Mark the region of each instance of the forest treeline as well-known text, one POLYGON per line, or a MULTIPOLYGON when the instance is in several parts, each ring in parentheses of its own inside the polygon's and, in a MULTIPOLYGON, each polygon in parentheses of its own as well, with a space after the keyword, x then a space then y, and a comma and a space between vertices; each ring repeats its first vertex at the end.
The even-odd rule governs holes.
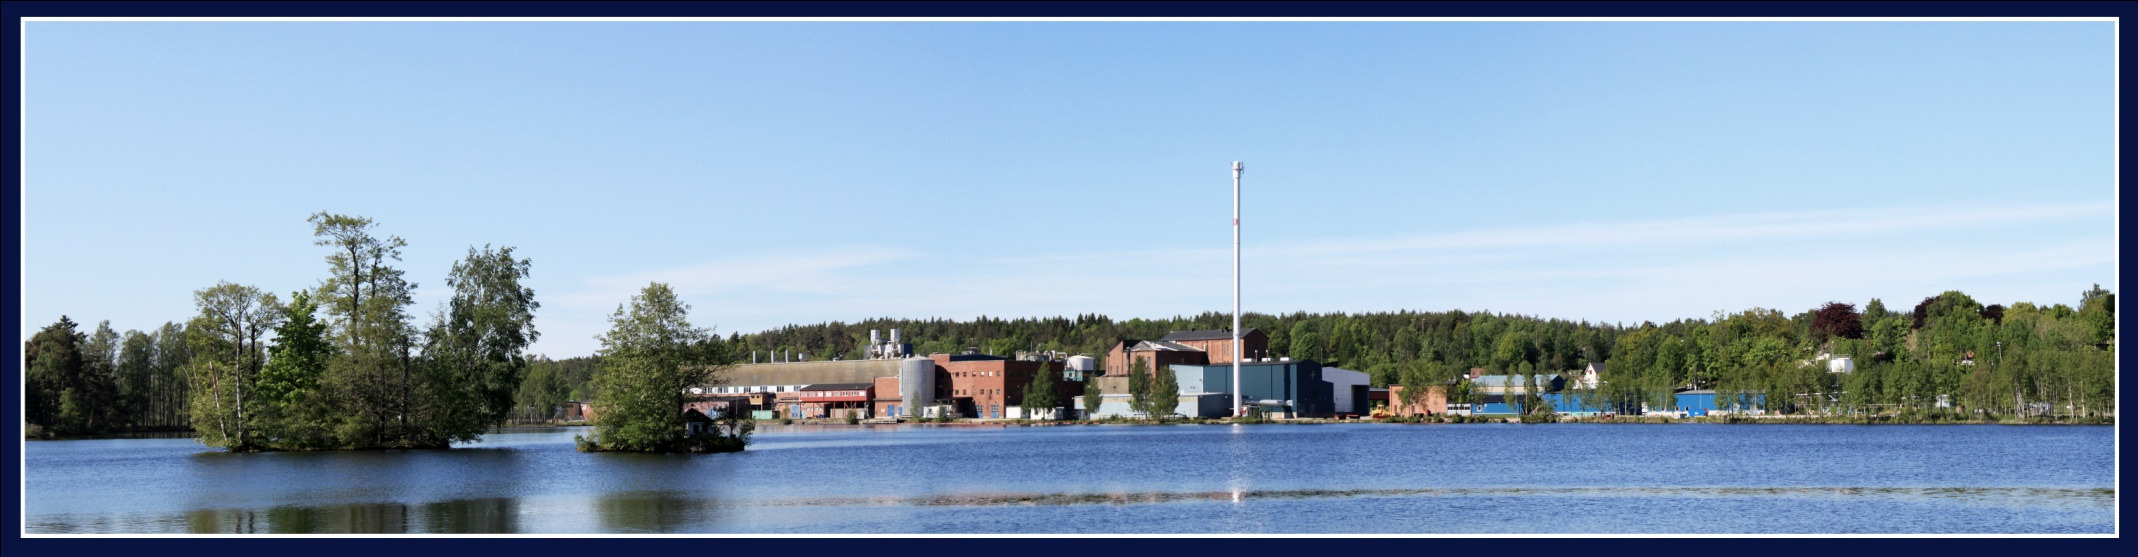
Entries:
MULTIPOLYGON (((1772 410, 1790 413, 1968 413, 1998 415, 2097 416, 2112 409, 2114 398, 2114 295, 2097 285, 2080 293, 2077 305, 2020 303, 1984 305, 1957 290, 1927 297, 1909 309, 1891 310, 1877 298, 1862 306, 1836 302, 1792 314, 1764 308, 1654 324, 1621 325, 1485 312, 1425 312, 1244 314, 1243 324, 1269 334, 1270 355, 1307 359, 1367 372, 1375 386, 1444 384, 1476 367, 1494 374, 1556 374, 1577 371, 1593 361, 1607 364, 1603 385, 1576 394, 1595 406, 1621 411, 1674 406, 1673 392, 1682 389, 1716 389, 1720 397, 1749 403, 1756 394, 1772 410), (1829 373, 1825 358, 1851 357, 1854 373, 1829 373)), ((860 358, 869 330, 899 329, 919 353, 954 353, 971 347, 997 356, 1043 349, 1100 356, 1122 339, 1155 339, 1173 331, 1230 328, 1230 314, 1211 312, 1189 317, 1116 321, 1102 315, 1013 319, 884 319, 791 326, 729 337, 741 360, 807 353, 811 359, 860 358)))
POLYGON ((316 287, 291 293, 287 300, 253 286, 222 282, 194 292, 197 315, 182 323, 168 323, 153 332, 113 333, 107 323, 87 335, 65 315, 26 341, 26 418, 33 432, 49 435, 84 435, 153 428, 187 427, 205 444, 234 451, 391 448, 437 448, 472 439, 509 416, 527 364, 525 349, 535 340, 533 291, 521 285, 532 263, 513 257, 513 248, 472 248, 445 276, 452 296, 422 325, 409 312, 415 287, 395 265, 406 242, 396 236, 378 237, 371 219, 323 212, 311 216, 315 244, 326 248, 327 274, 316 287))
MULTIPOLYGON (((149 331, 116 332, 105 322, 90 331, 64 316, 26 341, 26 416, 32 431, 53 435, 87 435, 120 431, 190 429, 211 445, 244 450, 447 446, 503 421, 548 422, 562 417, 566 401, 594 401, 604 362, 600 355, 554 359, 524 354, 535 338, 533 292, 520 285, 531 265, 507 249, 473 248, 446 276, 453 297, 420 327, 409 313, 414 285, 395 266, 403 240, 375 237, 369 219, 323 213, 313 216, 316 244, 328 248, 326 278, 286 300, 253 287, 224 282, 195 292, 198 316, 149 331)), ((1677 390, 1706 388, 1733 402, 1763 401, 1769 409, 1790 413, 2103 416, 2114 407, 2114 294, 2097 286, 2079 293, 2077 304, 1984 304, 1957 290, 1927 297, 1909 308, 1891 308, 1876 298, 1861 307, 1839 301, 1793 314, 1762 308, 1654 324, 1595 323, 1490 312, 1246 313, 1244 323, 1269 335, 1269 353, 1366 371, 1375 386, 1446 384, 1475 367, 1497 374, 1566 374, 1598 361, 1608 366, 1601 386, 1568 393, 1585 404, 1628 413, 1644 406, 1670 408, 1677 390), (1828 357, 1852 357, 1854 373, 1828 373, 1828 357)), ((811 360, 861 358, 869 330, 899 329, 919 353, 1051 351, 1099 356, 1121 340, 1155 339, 1173 331, 1229 328, 1230 314, 1210 312, 1184 318, 1115 320, 1098 314, 1045 318, 883 319, 790 326, 708 340, 738 363, 806 353, 811 360)))

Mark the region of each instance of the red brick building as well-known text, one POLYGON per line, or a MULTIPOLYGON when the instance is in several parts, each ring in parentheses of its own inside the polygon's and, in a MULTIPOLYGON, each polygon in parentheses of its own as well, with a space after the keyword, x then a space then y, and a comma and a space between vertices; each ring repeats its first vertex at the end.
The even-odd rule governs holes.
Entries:
MULTIPOLYGON (((1055 373, 1058 378, 1063 368, 1063 362, 1019 361, 1003 357, 968 353, 956 355, 944 354, 931 355, 940 370, 947 372, 950 396, 961 415, 978 418, 1004 418, 1008 406, 1021 406, 1023 402, 1023 391, 1039 372, 1055 373)), ((1079 384, 1075 389, 1069 388, 1069 382, 1057 380, 1057 398, 1067 405, 1067 399, 1063 394, 1073 392, 1081 393, 1079 384)))
MULTIPOLYGON (((1108 353, 1103 374, 1110 376, 1125 376, 1132 366, 1133 358, 1143 358, 1148 372, 1167 365, 1208 365, 1232 363, 1232 345, 1231 332, 1227 330, 1174 331, 1156 341, 1141 341, 1125 340, 1117 344, 1108 353)), ((1267 334, 1251 328, 1243 333, 1241 343, 1244 357, 1252 359, 1269 357, 1267 334)))
POLYGON ((685 411, 695 410, 710 417, 724 414, 728 412, 740 412, 745 418, 752 408, 749 397, 739 396, 699 395, 687 395, 684 407, 685 411))
POLYGON ((902 398, 901 377, 876 377, 873 382, 873 388, 872 411, 874 416, 883 417, 897 417, 905 413, 903 409, 905 402, 902 398))
POLYGON ((807 385, 798 391, 802 415, 808 418, 870 418, 870 406, 874 398, 874 385, 870 383, 832 383, 807 385))
POLYGON ((1429 386, 1423 397, 1418 397, 1414 401, 1403 385, 1391 385, 1386 391, 1387 412, 1394 416, 1407 416, 1420 415, 1431 416, 1447 414, 1447 387, 1439 385, 1429 386))
MULTIPOLYGON (((1159 340, 1176 343, 1203 351, 1208 355, 1208 364, 1229 364, 1233 361, 1232 336, 1230 330, 1201 330, 1193 331, 1172 332, 1159 340)), ((1249 328, 1241 334, 1242 357, 1253 359, 1273 357, 1268 353, 1268 336, 1257 329, 1249 328)))

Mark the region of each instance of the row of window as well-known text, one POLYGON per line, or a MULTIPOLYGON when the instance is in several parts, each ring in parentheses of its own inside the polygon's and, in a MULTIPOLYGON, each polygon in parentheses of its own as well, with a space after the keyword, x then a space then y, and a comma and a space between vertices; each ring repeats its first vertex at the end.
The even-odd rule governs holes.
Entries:
POLYGON ((769 392, 773 393, 780 392, 795 392, 804 385, 782 385, 780 386, 738 386, 714 387, 713 392, 719 394, 731 394, 752 393, 769 392))
POLYGON ((962 396, 972 396, 977 390, 977 394, 1002 394, 1002 389, 980 389, 976 390, 972 389, 960 389, 956 390, 956 394, 962 396))

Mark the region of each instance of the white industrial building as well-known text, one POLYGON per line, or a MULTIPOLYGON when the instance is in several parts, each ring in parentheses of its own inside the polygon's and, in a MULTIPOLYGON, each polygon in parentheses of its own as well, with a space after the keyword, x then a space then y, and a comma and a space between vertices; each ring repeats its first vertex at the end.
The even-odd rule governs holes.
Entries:
POLYGON ((1332 385, 1335 412, 1339 414, 1368 414, 1369 408, 1370 376, 1365 372, 1324 366, 1321 370, 1323 380, 1332 385))

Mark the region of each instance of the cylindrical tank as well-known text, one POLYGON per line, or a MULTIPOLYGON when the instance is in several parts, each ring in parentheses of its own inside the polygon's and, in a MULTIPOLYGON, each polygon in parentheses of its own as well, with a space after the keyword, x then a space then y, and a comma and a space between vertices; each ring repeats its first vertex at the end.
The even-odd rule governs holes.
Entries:
POLYGON ((889 342, 893 344, 899 344, 901 341, 900 329, 894 328, 890 329, 889 338, 889 342))
POLYGON ((1096 364, 1096 359, 1089 356, 1078 355, 1067 358, 1066 369, 1073 371, 1094 371, 1097 369, 1096 364))
POLYGON ((919 407, 933 403, 935 372, 935 361, 929 358, 909 357, 900 361, 899 371, 901 397, 905 414, 910 416, 918 414, 919 407))

